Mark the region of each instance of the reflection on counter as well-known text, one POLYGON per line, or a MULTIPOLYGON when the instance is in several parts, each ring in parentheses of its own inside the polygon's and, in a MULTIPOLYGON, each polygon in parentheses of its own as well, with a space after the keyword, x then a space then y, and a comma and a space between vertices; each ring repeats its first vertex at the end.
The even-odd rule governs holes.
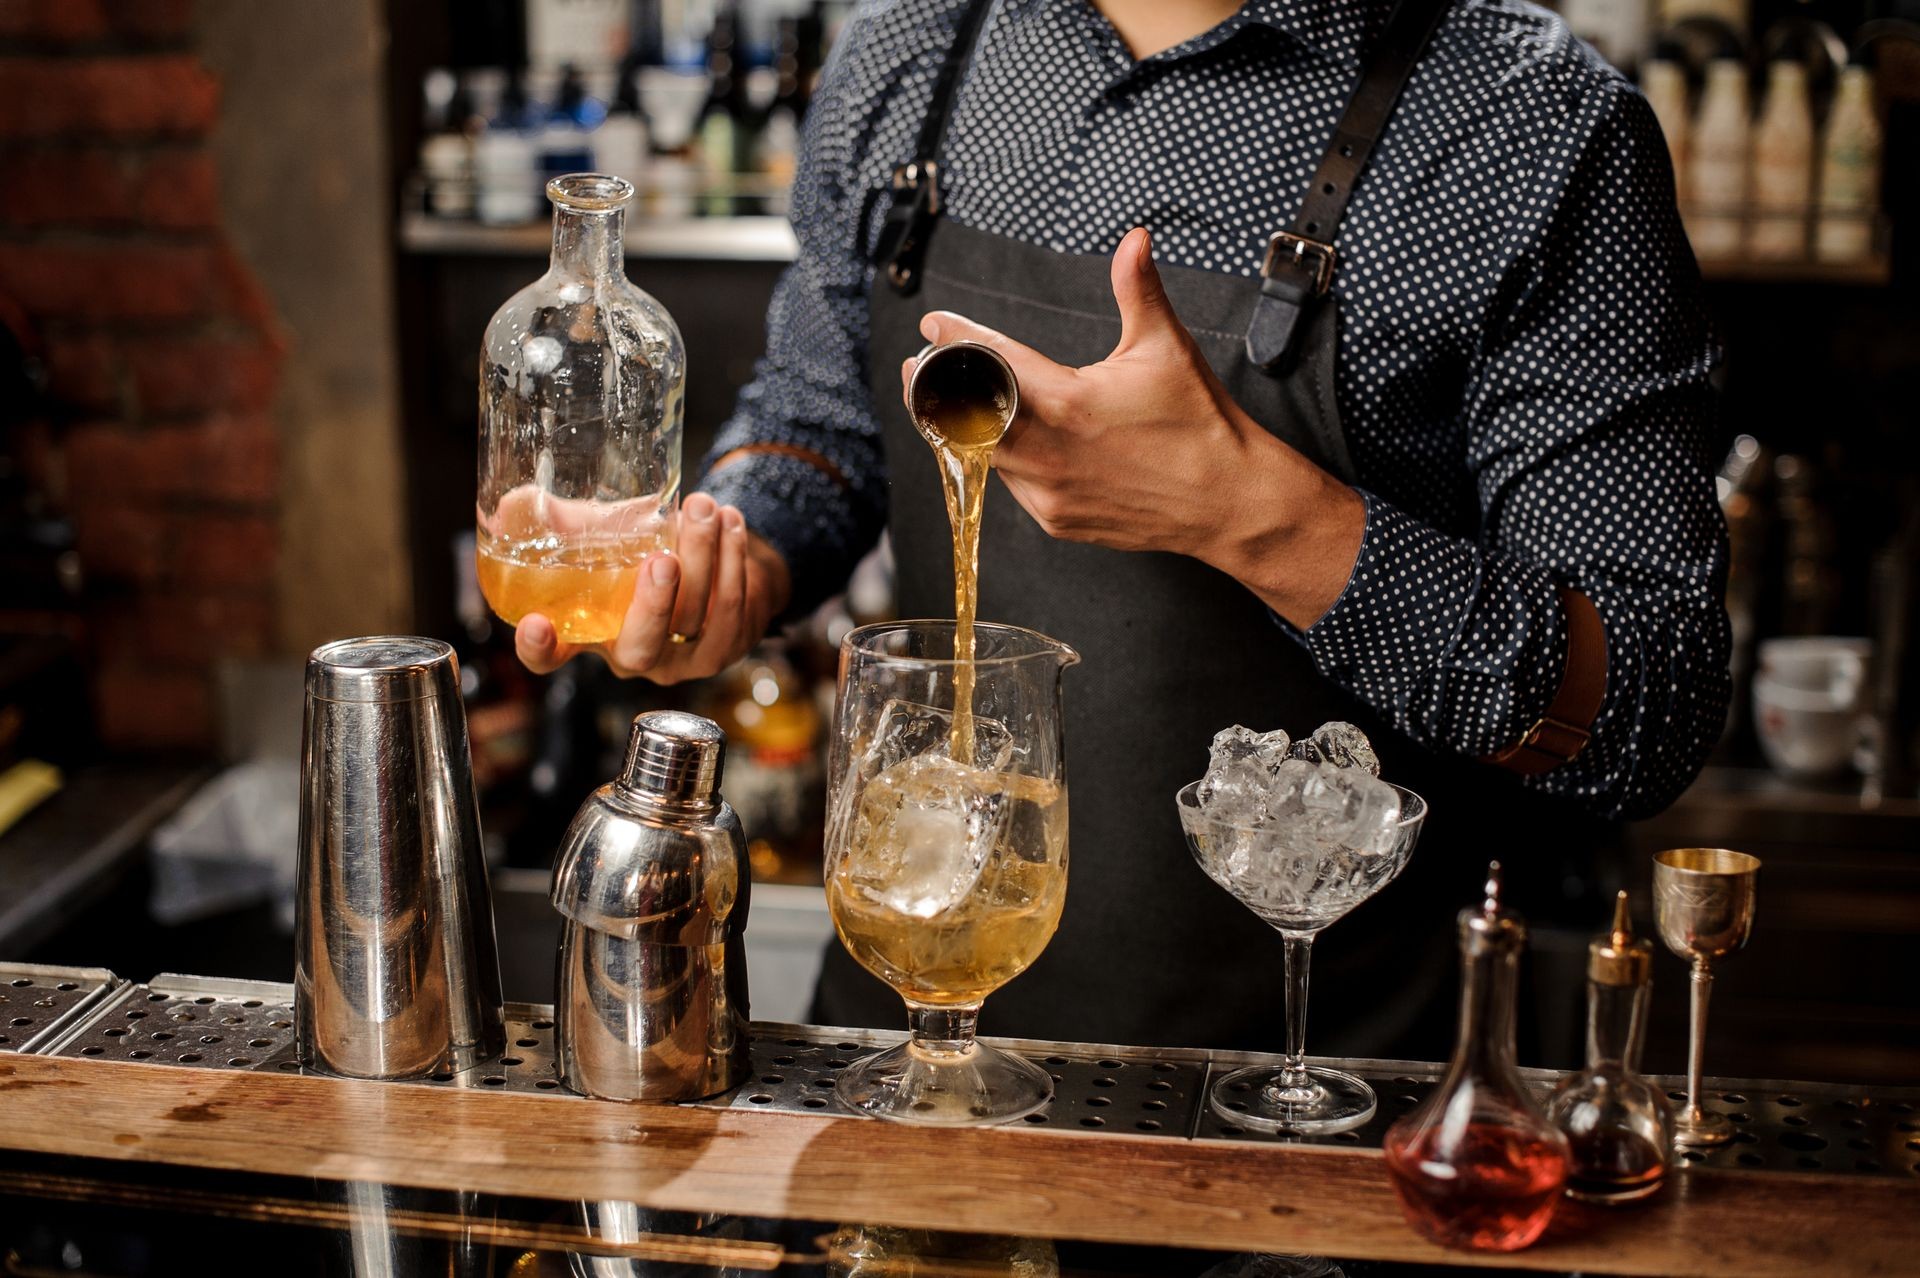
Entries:
MULTIPOLYGON (((206 1272, 266 1271, 295 1278, 739 1278, 758 1273, 811 1278, 1090 1278, 1264 1278, 1301 1271, 1277 1265, 1280 1258, 958 1233, 881 1226, 652 1210, 626 1202, 570 1203, 368 1183, 294 1179, 161 1166, 10 1154, 0 1158, 0 1242, 12 1273, 92 1273, 127 1278, 206 1272)), ((1471 1272, 1441 1267, 1344 1260, 1316 1272, 1354 1277, 1471 1272)))

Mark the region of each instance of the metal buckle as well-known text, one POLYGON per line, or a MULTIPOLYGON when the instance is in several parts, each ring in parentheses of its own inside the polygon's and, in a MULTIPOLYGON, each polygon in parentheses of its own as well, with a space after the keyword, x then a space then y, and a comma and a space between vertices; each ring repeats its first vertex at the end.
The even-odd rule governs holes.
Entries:
POLYGON ((1262 277, 1271 277, 1275 264, 1284 256, 1289 257, 1296 263, 1305 265, 1310 257, 1314 262, 1313 292, 1316 296, 1323 295, 1329 290, 1334 268, 1335 250, 1331 244, 1316 241, 1286 230, 1274 232, 1270 239, 1261 268, 1262 277))
POLYGON ((1589 730, 1546 715, 1534 724, 1515 750, 1524 749, 1543 755, 1559 764, 1570 763, 1581 753, 1592 735, 1589 730))
POLYGON ((897 166, 892 172, 891 184, 893 191, 911 193, 926 215, 937 215, 940 211, 939 182, 939 167, 936 161, 920 161, 916 160, 897 166))

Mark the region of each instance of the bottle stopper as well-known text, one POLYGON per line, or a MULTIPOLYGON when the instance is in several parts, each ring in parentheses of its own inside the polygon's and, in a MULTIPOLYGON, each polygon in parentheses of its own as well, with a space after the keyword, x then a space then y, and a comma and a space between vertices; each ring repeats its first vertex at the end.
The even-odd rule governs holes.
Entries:
POLYGON ((1489 863, 1483 893, 1483 900, 1478 909, 1470 907, 1462 911, 1458 919, 1463 940, 1470 955, 1496 950, 1516 952, 1525 945, 1526 929, 1522 916, 1501 903, 1502 867, 1497 860, 1489 863))
POLYGON ((1588 979, 1595 983, 1612 986, 1632 986, 1646 983, 1650 977, 1652 961, 1652 946, 1649 942, 1634 935, 1631 928, 1628 893, 1623 890, 1617 894, 1610 932, 1595 938, 1589 945, 1588 979))

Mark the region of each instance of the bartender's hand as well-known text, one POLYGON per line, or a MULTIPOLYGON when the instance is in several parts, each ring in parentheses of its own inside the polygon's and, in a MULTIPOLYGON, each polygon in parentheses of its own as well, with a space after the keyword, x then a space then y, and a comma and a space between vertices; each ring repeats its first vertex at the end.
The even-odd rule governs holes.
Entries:
POLYGON ((551 672, 581 651, 597 651, 620 677, 642 676, 662 685, 713 675, 745 655, 787 604, 791 581, 782 555, 749 531, 737 508, 717 505, 710 496, 698 492, 687 497, 680 510, 675 551, 661 551, 647 558, 637 577, 635 593, 618 635, 609 643, 584 647, 560 642, 549 619, 536 613, 524 617, 515 630, 515 647, 521 662, 537 673, 551 672))
MULTIPOLYGON (((1123 328, 1119 342, 1105 360, 1079 369, 1059 364, 1024 345, 948 311, 924 316, 919 330, 929 342, 978 341, 1005 356, 1019 380, 1020 408, 992 463, 1019 504, 1052 536, 1125 550, 1151 550, 1189 555, 1233 576, 1294 625, 1306 628, 1323 615, 1343 591, 1360 549, 1366 513, 1359 495, 1261 427, 1234 403, 1173 311, 1152 261, 1148 233, 1137 227, 1124 238, 1112 259, 1111 278, 1123 328)), ((903 391, 914 364, 902 367, 903 391)))

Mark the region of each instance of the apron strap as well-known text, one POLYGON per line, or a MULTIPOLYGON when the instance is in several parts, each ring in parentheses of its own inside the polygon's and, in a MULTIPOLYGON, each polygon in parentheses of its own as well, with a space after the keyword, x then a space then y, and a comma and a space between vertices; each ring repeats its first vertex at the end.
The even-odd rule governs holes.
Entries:
POLYGON ((1328 291, 1334 270, 1334 238, 1357 181, 1420 57, 1450 5, 1449 0, 1398 0, 1334 131, 1290 229, 1274 232, 1261 267, 1261 291, 1246 331, 1246 353, 1252 364, 1270 372, 1279 370, 1293 350, 1306 312, 1328 291))
POLYGON ((894 169, 891 179, 891 202, 876 244, 874 259, 891 287, 904 297, 917 291, 928 237, 941 211, 939 191, 940 167, 938 157, 957 98, 957 90, 993 0, 971 0, 961 18, 934 87, 932 101, 920 129, 913 160, 894 169))

